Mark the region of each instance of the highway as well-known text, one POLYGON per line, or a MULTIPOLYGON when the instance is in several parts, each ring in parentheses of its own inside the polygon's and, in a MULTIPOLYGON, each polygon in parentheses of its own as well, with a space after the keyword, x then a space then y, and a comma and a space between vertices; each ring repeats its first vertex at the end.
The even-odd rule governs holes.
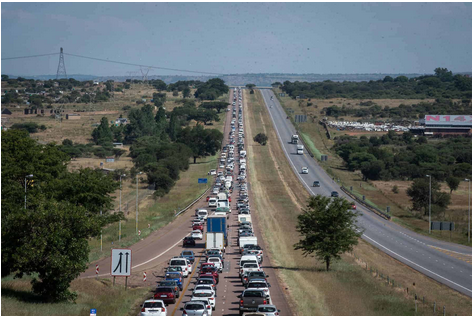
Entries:
MULTIPOLYGON (((358 220, 359 226, 364 229, 363 239, 399 261, 439 282, 444 284, 472 298, 472 248, 437 240, 418 234, 380 217, 361 205, 356 206, 362 213, 358 220)), ((296 145, 290 143, 291 136, 297 132, 271 89, 260 89, 283 149, 294 171, 310 194, 314 195, 321 194, 329 197, 332 191, 337 191, 340 196, 352 201, 319 165, 316 160, 307 154, 301 155, 296 154, 296 145), (320 181, 321 187, 315 188, 311 186, 315 180, 320 181), (301 174, 301 167, 308 167, 309 174, 301 174)))
MULTIPOLYGON (((154 232, 146 238, 131 246, 132 254, 132 275, 129 281, 130 286, 150 286, 153 291, 158 281, 164 279, 164 269, 167 263, 172 257, 177 256, 184 250, 193 250, 197 257, 193 267, 193 272, 184 281, 184 288, 176 304, 172 304, 167 307, 167 315, 181 316, 183 305, 190 300, 195 279, 198 275, 199 262, 204 259, 205 238, 206 230, 202 241, 197 241, 196 247, 182 247, 182 239, 192 231, 191 222, 194 217, 195 208, 205 208, 210 211, 205 195, 187 211, 176 218, 173 222, 154 232), (147 272, 148 281, 143 284, 142 279, 144 270, 147 272)), ((216 310, 211 314, 215 316, 234 315, 239 315, 239 301, 237 297, 244 289, 239 277, 237 264, 240 256, 237 244, 238 237, 237 212, 236 205, 239 182, 235 181, 235 190, 233 195, 231 204, 232 212, 228 221, 229 226, 229 245, 226 250, 225 257, 225 268, 220 275, 220 281, 217 287, 216 310)), ((284 293, 278 282, 275 270, 271 265, 269 253, 264 253, 263 269, 269 277, 271 295, 273 303, 281 310, 281 315, 287 316, 293 314, 284 293)), ((99 265, 100 269, 99 277, 110 278, 110 256, 90 264, 90 266, 79 278, 96 278, 95 265, 99 265)), ((231 112, 226 112, 223 146, 228 143, 228 133, 231 127, 231 112)), ((261 231, 253 217, 254 230, 258 238, 259 245, 265 250, 265 245, 262 239, 261 231)), ((239 164, 235 164, 233 175, 235 180, 239 172, 239 164)), ((211 189, 216 178, 208 176, 208 181, 211 189)), ((248 188, 250 205, 253 201, 250 184, 248 188)), ((247 106, 243 98, 243 113, 247 112, 247 106)), ((233 93, 232 89, 229 98, 232 103, 233 93)), ((122 284, 123 278, 116 281, 122 284)), ((238 158, 237 151, 235 157, 236 162, 238 158)), ((252 171, 247 171, 248 176, 252 171)))

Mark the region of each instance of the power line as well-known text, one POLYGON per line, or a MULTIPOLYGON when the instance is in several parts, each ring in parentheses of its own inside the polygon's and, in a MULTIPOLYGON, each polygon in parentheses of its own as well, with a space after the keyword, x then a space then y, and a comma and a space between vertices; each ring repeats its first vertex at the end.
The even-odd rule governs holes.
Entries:
POLYGON ((61 53, 52 53, 50 54, 33 55, 29 56, 13 57, 5 58, 1 58, 1 60, 8 60, 21 59, 28 58, 39 57, 46 56, 57 55, 61 53))
POLYGON ((124 62, 116 61, 105 59, 96 58, 84 56, 68 53, 63 53, 66 55, 77 57, 94 60, 112 63, 125 65, 143 67, 147 68, 156 69, 175 71, 191 73, 205 74, 212 75, 217 75, 221 76, 224 75, 220 73, 208 72, 198 71, 179 69, 168 68, 156 66, 153 66, 138 64, 124 62))

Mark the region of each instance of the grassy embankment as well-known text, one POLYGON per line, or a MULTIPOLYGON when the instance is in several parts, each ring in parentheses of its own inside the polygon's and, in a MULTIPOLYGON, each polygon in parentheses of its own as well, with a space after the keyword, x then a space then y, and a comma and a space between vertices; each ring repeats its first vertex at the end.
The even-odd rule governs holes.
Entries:
MULTIPOLYGON (((285 109, 290 108, 294 110, 294 114, 308 114, 308 123, 297 124, 302 137, 317 158, 321 154, 328 154, 328 162, 319 162, 327 172, 337 180, 342 180, 342 184, 347 187, 352 186, 355 194, 359 197, 366 196, 366 201, 384 211, 389 205, 393 221, 416 232, 423 234, 428 234, 428 219, 415 217, 410 211, 411 202, 405 191, 410 185, 412 181, 362 181, 361 171, 351 172, 346 169, 341 158, 333 151, 334 141, 327 138, 325 129, 317 122, 325 116, 320 113, 324 107, 345 105, 349 107, 358 108, 359 100, 343 99, 339 98, 327 100, 311 99, 312 106, 307 107, 307 100, 294 100, 289 97, 281 97, 277 95, 281 90, 275 89, 277 97, 285 109), (395 194, 392 189, 395 184, 399 187, 399 193, 395 194)), ((451 194, 451 203, 445 215, 439 219, 456 222, 456 228, 461 227, 461 229, 453 232, 449 239, 449 233, 433 232, 432 236, 438 239, 446 240, 467 245, 467 237, 462 233, 466 225, 468 190, 466 181, 461 183, 458 189, 451 194)), ((377 104, 382 106, 397 107, 401 104, 415 104, 421 100, 374 100, 377 104)), ((361 132, 339 131, 329 129, 332 137, 348 134, 352 135, 379 136, 386 132, 361 132)), ((447 185, 444 181, 441 185, 442 191, 450 192, 447 185)), ((345 117, 344 120, 357 120, 358 118, 345 117)))
MULTIPOLYGON (((448 313, 466 314, 471 312, 472 306, 467 298, 407 267, 360 240, 359 245, 353 250, 356 255, 388 275, 404 288, 394 288, 376 280, 371 274, 363 269, 352 255, 343 255, 341 260, 333 265, 332 271, 326 273, 324 265, 313 258, 304 258, 300 251, 294 251, 292 245, 298 241, 299 237, 295 229, 298 215, 305 204, 308 194, 292 170, 282 150, 270 118, 258 90, 256 95, 244 94, 248 103, 246 120, 251 187, 253 194, 255 212, 267 246, 274 266, 278 268, 283 284, 287 286, 291 303, 295 304, 295 314, 300 315, 414 315, 414 293, 426 296, 429 301, 442 300, 437 306, 448 305, 448 313), (252 138, 259 132, 265 132, 270 139, 266 147, 253 143, 252 138), (403 291, 405 287, 409 287, 409 296, 403 291)), ((419 307, 418 315, 431 315, 430 307, 419 307)))

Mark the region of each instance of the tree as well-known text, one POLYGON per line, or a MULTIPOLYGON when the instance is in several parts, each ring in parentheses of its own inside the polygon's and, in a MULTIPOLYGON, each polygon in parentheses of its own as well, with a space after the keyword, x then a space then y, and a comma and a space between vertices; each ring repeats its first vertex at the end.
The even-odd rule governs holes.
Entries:
POLYGON ((385 76, 383 80, 384 83, 388 82, 392 82, 395 80, 390 76, 385 76))
POLYGON ((267 135, 264 134, 264 133, 260 133, 258 134, 254 137, 254 141, 259 143, 260 144, 264 146, 267 144, 268 139, 267 135))
POLYGON ((138 138, 145 136, 153 136, 158 134, 158 129, 153 113, 153 106, 149 105, 145 105, 140 109, 132 109, 128 115, 130 123, 125 126, 125 142, 131 143, 138 138))
POLYGON ((179 141, 184 144, 185 144, 192 150, 194 159, 194 163, 196 163, 196 159, 204 157, 211 155, 215 155, 217 151, 221 148, 221 143, 223 139, 223 134, 219 130, 215 129, 204 129, 202 125, 197 124, 194 128, 187 127, 182 130, 179 137, 179 141))
POLYGON ((448 176, 445 181, 450 189, 450 193, 451 195, 453 191, 457 190, 460 183, 460 179, 452 176, 448 176))
POLYGON ((200 107, 207 109, 216 109, 218 113, 220 113, 222 109, 226 109, 228 107, 228 103, 226 102, 205 102, 200 105, 200 107))
POLYGON ((183 98, 189 98, 190 96, 191 91, 189 87, 185 87, 182 92, 183 92, 183 98))
POLYGON ((104 145, 109 144, 113 142, 113 134, 110 128, 108 123, 108 119, 106 117, 102 117, 101 121, 99 126, 92 131, 92 137, 96 145, 104 145))
POLYGON ((173 90, 172 94, 173 92, 173 96, 178 96, 179 94, 177 90, 173 90))
MULTIPOLYGON (((413 181, 411 186, 407 190, 407 195, 411 198, 412 204, 412 210, 417 211, 423 211, 424 215, 428 215, 429 211, 429 179, 423 178, 418 178, 413 181)), ((448 206, 450 202, 450 195, 446 193, 440 192, 441 185, 434 179, 431 179, 431 197, 432 213, 437 214, 445 210, 448 206)))
POLYGON ((173 141, 175 141, 179 132, 181 124, 180 126, 180 124, 176 114, 174 113, 172 113, 170 119, 168 127, 168 132, 169 138, 173 141))
POLYGON ((254 84, 246 84, 246 88, 250 89, 251 90, 255 87, 257 86, 254 84))
POLYGON ((361 164, 361 172, 363 175, 365 181, 369 180, 379 180, 381 177, 381 173, 384 168, 385 170, 385 163, 381 160, 375 160, 371 161, 366 161, 361 164))
POLYGON ((360 214, 355 210, 351 210, 351 204, 343 198, 336 198, 332 199, 318 194, 316 197, 310 197, 306 208, 298 217, 298 221, 297 230, 303 238, 293 246, 297 250, 302 250, 304 257, 315 253, 317 258, 326 264, 326 270, 329 271, 330 265, 332 260, 339 259, 342 253, 352 250, 352 247, 358 243, 358 238, 362 235, 362 231, 357 225, 357 218, 360 214))

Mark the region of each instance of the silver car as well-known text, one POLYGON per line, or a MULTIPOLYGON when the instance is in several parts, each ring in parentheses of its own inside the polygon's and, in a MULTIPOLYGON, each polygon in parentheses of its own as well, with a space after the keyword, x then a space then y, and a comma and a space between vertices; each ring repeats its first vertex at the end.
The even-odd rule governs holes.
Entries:
POLYGON ((204 302, 198 301, 190 301, 185 304, 185 305, 183 309, 183 316, 208 316, 209 314, 207 307, 204 302))
POLYGON ((265 316, 279 316, 280 310, 277 309, 276 306, 272 305, 259 305, 256 312, 265 314, 265 316))

